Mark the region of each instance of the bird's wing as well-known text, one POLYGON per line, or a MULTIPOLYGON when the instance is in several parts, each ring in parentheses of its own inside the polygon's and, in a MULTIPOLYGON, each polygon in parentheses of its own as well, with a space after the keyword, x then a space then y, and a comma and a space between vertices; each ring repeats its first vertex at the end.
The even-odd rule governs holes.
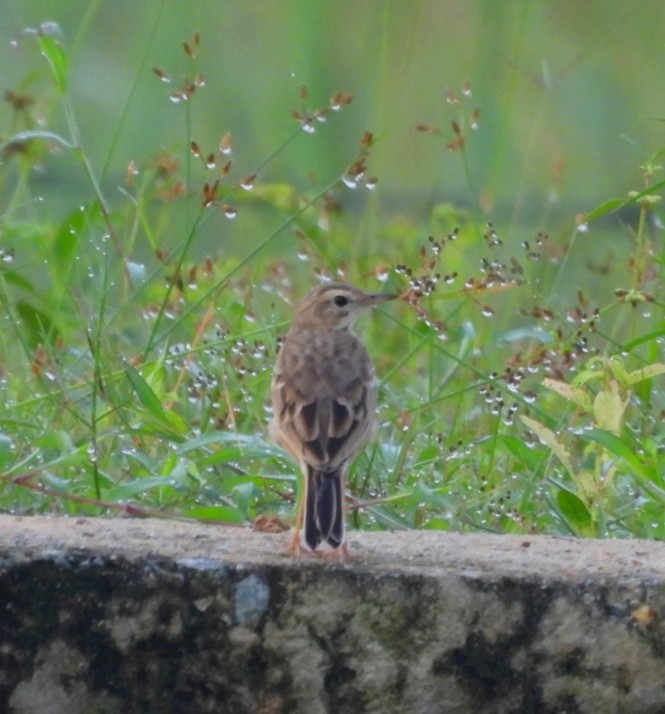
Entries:
POLYGON ((277 441, 282 444, 293 457, 323 471, 333 470, 354 457, 361 449, 371 432, 376 401, 375 375, 368 355, 360 340, 351 333, 326 333, 319 335, 303 336, 309 339, 287 339, 281 349, 274 373, 272 391, 274 417, 271 430, 277 441))

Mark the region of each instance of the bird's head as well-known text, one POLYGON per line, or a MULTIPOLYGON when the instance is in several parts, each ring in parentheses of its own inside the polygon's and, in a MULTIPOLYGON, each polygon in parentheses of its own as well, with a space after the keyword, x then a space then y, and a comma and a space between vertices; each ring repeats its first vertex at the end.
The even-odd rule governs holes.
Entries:
POLYGON ((293 324, 327 330, 351 330, 359 314, 364 310, 396 297, 391 294, 369 294, 349 285, 341 283, 327 283, 314 288, 302 299, 297 308, 293 324))

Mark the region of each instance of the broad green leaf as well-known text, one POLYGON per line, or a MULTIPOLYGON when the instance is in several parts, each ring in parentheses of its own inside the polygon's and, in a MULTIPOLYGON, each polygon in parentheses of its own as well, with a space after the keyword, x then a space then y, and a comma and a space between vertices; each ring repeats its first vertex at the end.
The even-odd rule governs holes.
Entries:
POLYGON ((32 347, 47 341, 52 341, 56 334, 52 318, 43 311, 24 300, 19 300, 16 304, 15 308, 21 319, 21 324, 26 334, 26 338, 32 347))
POLYGON ((244 434, 227 431, 212 431, 200 435, 189 440, 177 448, 176 454, 183 455, 193 450, 200 449, 213 444, 227 444, 251 446, 255 444, 259 438, 254 435, 244 434))
POLYGON ((246 461, 255 459, 260 460, 268 458, 277 455, 272 450, 255 447, 250 447, 228 446, 215 451, 206 456, 201 458, 199 462, 202 468, 216 464, 220 464, 240 461, 242 460, 246 461))
MULTIPOLYGON (((62 278, 62 271, 69 271, 84 231, 92 217, 91 210, 77 209, 69 214, 62 222, 59 227, 53 245, 53 255, 55 259, 55 267, 61 273, 60 277, 62 278)), ((99 214, 99 210, 96 205, 92 210, 95 214, 99 214)))
POLYGON ((586 214, 584 218, 585 222, 589 222, 606 214, 612 212, 624 204, 624 201, 620 199, 612 199, 602 204, 586 214))
MULTIPOLYGON (((608 431, 597 429, 591 429, 579 433, 580 438, 586 441, 593 441, 600 444, 612 454, 617 457, 624 459, 629 465, 633 473, 644 481, 652 481, 649 473, 636 453, 634 448, 618 436, 608 431)), ((658 489, 659 494, 665 498, 665 491, 658 489)))
POLYGON ((652 343, 657 341, 661 338, 665 336, 665 329, 659 329, 643 335, 623 345, 623 351, 630 352, 640 345, 647 343, 652 343))
POLYGON ((177 448, 175 454, 184 455, 195 450, 201 449, 205 450, 205 456, 197 462, 203 467, 213 464, 240 460, 261 459, 272 457, 283 457, 284 453, 282 449, 267 441, 261 435, 241 434, 234 432, 219 432, 206 433, 194 438, 177 448))
POLYGON ((137 495, 156 488, 167 488, 173 492, 173 482, 171 478, 160 476, 158 477, 149 477, 136 479, 130 482, 122 484, 111 489, 104 493, 104 499, 112 502, 132 500, 137 495))
POLYGON ((126 365, 125 373, 139 399, 148 412, 160 422, 180 434, 187 432, 187 427, 184 421, 180 416, 173 412, 166 412, 163 407, 158 397, 146 381, 135 368, 130 365, 126 365))
POLYGON ((520 418, 527 428, 537 435, 541 442, 549 448, 557 457, 574 479, 576 474, 570 454, 566 448, 557 439, 554 433, 548 428, 527 416, 522 415, 520 418))
POLYGON ((423 448, 416 457, 414 461, 414 466, 420 466, 425 465, 434 461, 438 459, 440 455, 440 451, 438 447, 433 445, 430 445, 423 448))
POLYGON ((589 359, 578 374, 572 379, 572 385, 576 387, 582 386, 592 379, 596 379, 605 376, 605 370, 606 362, 604 357, 596 356, 589 359))
POLYGON ((34 446, 51 451, 70 453, 74 448, 71 436, 66 430, 54 429, 42 434, 33 440, 34 446))
POLYGON ((41 52, 47 61, 49 65, 57 87, 63 95, 67 93, 68 79, 68 57, 61 43, 49 35, 43 34, 38 34, 38 40, 41 52))
POLYGON ((524 440, 507 434, 499 434, 497 438, 502 441, 513 456, 517 459, 532 473, 537 467, 541 460, 537 454, 525 444, 524 440))
POLYGON ((591 398, 587 392, 582 389, 573 386, 565 382, 549 378, 544 378, 542 384, 547 388, 555 392, 568 401, 580 407, 587 413, 591 411, 592 405, 591 398))
POLYGON ((411 525, 409 521, 404 518, 401 514, 389 508, 382 505, 367 507, 367 510, 378 523, 389 529, 410 529, 411 525))
POLYGON ((626 377, 628 386, 665 374, 665 364, 659 363, 648 365, 640 369, 629 373, 626 377))
POLYGON ((246 481, 235 486, 229 491, 230 499, 244 512, 246 512, 250 504, 251 500, 256 494, 256 489, 254 484, 250 481, 246 481))
POLYGON ((620 385, 624 388, 627 384, 627 374, 623 360, 617 356, 609 357, 608 363, 613 375, 620 385))
POLYGON ((12 270, 2 270, 2 276, 5 281, 21 289, 30 294, 35 294, 35 289, 32 283, 24 276, 12 270))
POLYGON ((11 437, 4 433, 0 433, 0 470, 4 471, 7 465, 11 460, 13 456, 14 443, 11 437))
POLYGON ((601 485, 593 472, 586 470, 579 470, 576 476, 576 484, 578 496, 587 502, 592 503, 596 502, 601 489, 601 485))
POLYGON ((144 407, 154 416, 158 419, 164 422, 169 421, 158 397, 148 384, 136 369, 130 365, 127 365, 125 372, 134 390, 144 407))
POLYGON ((578 535, 591 537, 595 534, 595 530, 592 516, 583 502, 578 496, 565 489, 560 489, 557 494, 557 504, 561 513, 568 523, 578 535))
POLYGON ((617 208, 620 208, 640 201, 641 199, 658 193, 662 187, 665 187, 665 179, 660 181, 659 181, 638 192, 633 192, 628 199, 624 200, 617 208))
POLYGON ((593 410, 594 418, 597 428, 608 431, 615 435, 619 435, 623 419, 623 415, 629 400, 622 400, 617 382, 612 380, 607 388, 600 390, 594 399, 593 410))
POLYGON ((183 516, 201 520, 217 522, 221 524, 234 524, 241 525, 245 523, 246 519, 240 509, 232 506, 200 506, 195 508, 185 509, 182 513, 183 516))

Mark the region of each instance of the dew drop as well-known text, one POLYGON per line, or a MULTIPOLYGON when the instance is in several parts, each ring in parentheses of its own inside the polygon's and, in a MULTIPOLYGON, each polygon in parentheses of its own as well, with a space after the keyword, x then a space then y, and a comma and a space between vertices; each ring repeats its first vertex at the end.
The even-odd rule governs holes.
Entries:
POLYGON ((232 154, 231 133, 227 133, 221 138, 219 150, 223 155, 228 156, 232 154))
POLYGON ((37 34, 41 36, 53 36, 62 37, 62 31, 57 22, 51 21, 47 21, 42 23, 41 23, 37 29, 37 34))
POLYGON ((162 70, 158 68, 153 68, 153 71, 160 81, 161 81, 168 84, 171 83, 171 79, 167 73, 162 70))
POLYGON ((256 177, 257 175, 253 174, 241 180, 240 185, 245 191, 249 191, 253 190, 256 177))
POLYGON ((144 264, 128 261, 126 265, 129 274, 133 281, 144 282, 146 277, 146 268, 144 264))

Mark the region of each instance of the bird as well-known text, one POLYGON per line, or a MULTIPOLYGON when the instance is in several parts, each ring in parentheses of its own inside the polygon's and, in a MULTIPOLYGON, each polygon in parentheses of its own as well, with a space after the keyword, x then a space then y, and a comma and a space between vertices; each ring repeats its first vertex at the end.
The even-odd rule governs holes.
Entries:
POLYGON ((377 398, 377 380, 371 359, 363 343, 353 329, 359 314, 397 296, 383 293, 370 294, 344 283, 330 282, 318 286, 309 291, 297 306, 292 323, 278 353, 271 382, 272 416, 268 433, 300 466, 303 484, 299 494, 295 526, 288 552, 297 555, 302 552, 301 527, 304 531, 304 542, 308 551, 314 551, 322 543, 327 543, 331 554, 349 556, 345 537, 344 508, 345 483, 350 464, 363 448, 374 431, 374 415, 377 398))

